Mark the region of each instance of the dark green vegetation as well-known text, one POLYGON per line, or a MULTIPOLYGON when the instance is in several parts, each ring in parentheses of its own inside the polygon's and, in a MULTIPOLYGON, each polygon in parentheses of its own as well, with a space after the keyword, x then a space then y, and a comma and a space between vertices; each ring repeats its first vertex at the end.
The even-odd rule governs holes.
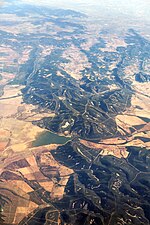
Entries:
MULTIPOLYGON (((28 83, 23 91, 25 101, 34 104, 38 104, 40 107, 47 108, 56 113, 55 118, 46 118, 39 121, 40 126, 55 132, 63 133, 64 131, 62 127, 66 121, 71 125, 66 129, 74 135, 80 136, 85 139, 96 140, 106 137, 112 137, 120 135, 117 131, 116 123, 114 119, 116 115, 125 111, 130 105, 130 99, 135 90, 132 90, 132 82, 124 71, 126 67, 131 65, 135 60, 139 68, 140 74, 145 72, 142 64, 148 60, 150 52, 150 43, 142 37, 138 35, 135 31, 129 29, 129 33, 125 38, 128 47, 118 47, 116 52, 102 52, 99 47, 103 48, 105 45, 103 40, 99 39, 99 43, 92 46, 89 51, 81 50, 87 56, 89 61, 91 64, 91 68, 86 68, 82 71, 83 79, 79 82, 69 76, 64 70, 60 69, 60 63, 68 62, 61 56, 65 47, 61 47, 66 43, 66 47, 72 44, 71 40, 66 42, 63 38, 60 46, 56 45, 56 49, 48 56, 45 59, 41 64, 40 71, 38 67, 28 79, 28 83), (112 63, 116 63, 116 68, 110 71, 109 67, 112 63), (115 90, 110 90, 110 85, 116 85, 115 90), (57 71, 62 72, 63 76, 57 76, 57 71), (50 77, 46 75, 50 73, 50 77), (63 96, 63 100, 59 99, 63 96), (101 62, 100 57, 102 57, 101 62)), ((142 82, 148 81, 150 74, 142 75, 135 74, 135 80, 142 82)), ((78 42, 77 47, 80 47, 80 42, 78 42)))
MULTIPOLYGON (((133 92, 131 82, 124 73, 124 69, 136 60, 139 60, 139 72, 144 70, 141 63, 149 57, 150 43, 140 36, 131 29, 125 39, 128 47, 118 47, 117 52, 102 52, 97 48, 105 46, 104 40, 99 39, 99 44, 94 45, 89 51, 81 50, 85 53, 92 65, 91 68, 86 68, 83 72, 82 84, 70 77, 66 72, 59 69, 60 62, 65 61, 62 57, 63 48, 56 50, 41 63, 42 72, 37 71, 29 78, 28 83, 23 91, 25 101, 33 104, 37 104, 41 107, 50 109, 56 113, 55 118, 45 118, 35 124, 55 132, 64 132, 62 127, 66 121, 70 124, 67 129, 74 137, 79 137, 96 141, 101 138, 119 136, 114 118, 117 114, 121 113, 129 107, 131 98, 133 92), (116 68, 110 71, 109 64, 116 61, 116 68), (117 84, 117 90, 109 90, 108 85, 117 84), (65 77, 61 77, 56 75, 56 71, 60 71, 65 77), (48 69, 47 73, 52 75, 46 78, 44 69, 48 69), (99 63, 98 56, 103 55, 103 61, 99 63), (65 100, 59 100, 62 95, 65 100), (106 69, 101 69, 102 64, 106 69)), ((100 157, 97 152, 78 143, 76 139, 52 152, 54 158, 62 164, 74 170, 74 175, 71 176, 65 190, 66 194, 62 200, 58 202, 54 202, 53 205, 59 212, 53 213, 54 208, 47 208, 43 211, 38 211, 36 215, 39 219, 43 217, 43 225, 46 221, 45 216, 48 213, 50 220, 58 221, 59 213, 61 218, 62 224, 72 224, 76 225, 91 224, 96 225, 107 224, 111 225, 122 224, 128 225, 137 224, 149 225, 149 213, 149 196, 148 191, 150 186, 149 179, 149 153, 146 149, 128 148, 130 153, 128 159, 120 159, 110 156, 100 157)), ((150 79, 141 77, 139 81, 139 75, 135 74, 135 79, 140 82, 144 82, 150 79)), ((31 220, 31 224, 35 224, 35 219, 31 220)), ((150 77, 147 73, 146 77, 150 77)), ((26 220, 19 224, 23 224, 26 220)))
MULTIPOLYGON (((89 50, 82 49, 82 44, 86 42, 86 26, 82 26, 83 15, 74 11, 66 10, 52 10, 22 6, 23 7, 8 9, 9 13, 15 13, 19 16, 25 16, 29 13, 36 13, 43 16, 43 19, 39 18, 34 24, 40 24, 44 25, 45 22, 51 22, 60 28, 66 29, 73 28, 72 32, 60 31, 55 34, 40 33, 18 34, 17 38, 18 42, 13 42, 14 35, 8 32, 0 32, 3 43, 11 45, 18 53, 28 45, 32 46, 32 50, 30 54, 29 60, 18 68, 18 73, 12 83, 24 84, 25 88, 22 90, 24 102, 36 105, 40 108, 55 112, 56 116, 43 119, 32 123, 54 132, 63 134, 66 131, 72 135, 73 140, 53 151, 52 152, 53 157, 60 163, 74 170, 74 174, 70 178, 65 188, 65 194, 63 200, 51 202, 48 191, 43 196, 41 190, 37 190, 37 196, 50 206, 35 211, 35 217, 32 213, 18 225, 58 224, 59 216, 62 224, 73 225, 117 225, 148 225, 150 220, 149 215, 150 207, 149 190, 150 186, 149 179, 149 173, 150 157, 149 153, 146 149, 132 147, 128 148, 129 156, 125 159, 119 159, 113 156, 103 156, 99 155, 100 152, 84 146, 79 143, 79 138, 90 140, 97 142, 104 138, 123 136, 118 132, 115 120, 116 115, 123 113, 131 104, 131 98, 134 91, 132 87, 132 81, 135 80, 141 83, 149 81, 150 73, 145 69, 145 65, 150 56, 150 42, 141 36, 133 29, 129 30, 124 37, 126 47, 118 46, 115 52, 102 51, 106 45, 106 41, 101 37, 103 33, 101 32, 97 41, 89 50), (73 44, 86 56, 92 67, 85 67, 81 72, 83 78, 79 81, 73 78, 65 71, 61 65, 70 61, 63 56, 64 51, 73 44), (138 70, 131 79, 125 71, 126 68, 136 63, 138 70), (42 50, 40 46, 48 46, 53 46, 51 53, 43 58, 41 55, 42 50), (109 67, 115 63, 113 70, 109 67), (111 89, 112 85, 116 85, 114 89, 111 89), (49 220, 54 222, 49 224, 49 220), (57 75, 60 71, 61 76, 57 75)), ((51 139, 47 141, 47 132, 45 141, 45 136, 35 142, 34 146, 51 143, 51 139)), ((64 136, 61 143, 67 142, 64 136)), ((4 12, 8 12, 6 7, 4 12)), ((46 29, 53 29, 49 27, 46 29)))
POLYGON ((150 171, 147 165, 149 165, 149 153, 146 149, 129 147, 128 150, 130 153, 127 159, 117 159, 116 157, 108 156, 101 157, 93 150, 89 148, 85 148, 75 140, 60 147, 56 150, 52 151, 53 156, 62 164, 74 170, 74 174, 70 178, 65 190, 66 194, 62 200, 53 202, 53 206, 42 209, 36 210, 36 214, 35 218, 30 215, 18 225, 22 225, 25 223, 32 225, 37 225, 39 222, 49 224, 47 219, 53 220, 56 225, 60 217, 61 224, 84 225, 82 224, 89 225, 89 224, 96 225, 110 224, 111 225, 121 224, 130 225, 136 224, 143 225, 148 225, 150 220, 149 213, 150 208, 149 201, 150 200, 149 191, 150 186, 149 179, 149 173, 150 171))

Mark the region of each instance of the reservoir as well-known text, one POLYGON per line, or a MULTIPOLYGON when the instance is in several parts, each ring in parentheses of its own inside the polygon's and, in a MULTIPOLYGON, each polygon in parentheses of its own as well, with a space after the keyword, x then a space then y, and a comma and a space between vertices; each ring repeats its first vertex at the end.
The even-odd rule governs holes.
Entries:
POLYGON ((54 133, 47 131, 45 133, 44 131, 41 135, 37 136, 36 140, 34 142, 33 140, 32 146, 34 147, 43 146, 41 145, 56 144, 64 144, 68 141, 72 139, 71 138, 63 136, 60 136, 54 133))

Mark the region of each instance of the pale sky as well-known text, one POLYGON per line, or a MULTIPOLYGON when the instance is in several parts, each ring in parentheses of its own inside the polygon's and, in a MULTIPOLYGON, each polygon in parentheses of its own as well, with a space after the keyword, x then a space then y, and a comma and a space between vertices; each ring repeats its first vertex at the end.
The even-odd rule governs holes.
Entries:
POLYGON ((99 14, 97 13, 102 12, 105 14, 115 13, 119 13, 136 17, 141 17, 147 20, 149 20, 150 14, 150 0, 21 0, 19 1, 42 5, 47 5, 60 8, 66 8, 78 10, 90 14, 99 14))

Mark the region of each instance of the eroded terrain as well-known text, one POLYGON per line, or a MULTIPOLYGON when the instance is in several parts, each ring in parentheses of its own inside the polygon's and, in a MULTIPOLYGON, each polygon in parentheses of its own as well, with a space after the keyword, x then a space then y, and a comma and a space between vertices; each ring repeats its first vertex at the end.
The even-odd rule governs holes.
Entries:
POLYGON ((150 78, 150 41, 142 29, 142 34, 134 29, 129 25, 122 30, 111 25, 103 30, 102 24, 96 24, 84 14, 70 10, 61 10, 33 7, 29 5, 16 5, 12 7, 6 4, 2 7, 0 29, 1 40, 0 49, 1 54, 0 95, 0 200, 0 220, 2 224, 26 225, 51 224, 85 225, 91 224, 96 225, 114 225, 118 224, 133 225, 148 225, 150 221, 149 214, 150 206, 149 201, 150 175, 150 88, 149 84, 150 78), (34 146, 35 141, 45 133, 49 131, 48 142, 34 146), (59 140, 64 137, 62 145, 59 140), (55 135, 55 142, 51 140, 55 135))

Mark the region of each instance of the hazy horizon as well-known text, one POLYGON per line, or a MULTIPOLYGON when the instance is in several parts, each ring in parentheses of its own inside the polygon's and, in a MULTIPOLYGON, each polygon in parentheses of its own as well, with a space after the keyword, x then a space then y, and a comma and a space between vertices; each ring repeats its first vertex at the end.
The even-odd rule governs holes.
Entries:
POLYGON ((33 4, 38 5, 45 5, 55 7, 72 9, 81 11, 90 15, 98 14, 98 12, 100 12, 106 15, 117 14, 129 16, 137 18, 141 18, 143 20, 149 20, 150 1, 146 0, 144 1, 140 0, 125 0, 127 1, 121 0, 92 0, 94 1, 86 0, 75 0, 77 1, 69 0, 61 0, 53 1, 55 0, 50 1, 46 0, 39 0, 35 2, 36 1, 31 0, 25 1, 26 0, 21 0, 21 2, 33 4))

